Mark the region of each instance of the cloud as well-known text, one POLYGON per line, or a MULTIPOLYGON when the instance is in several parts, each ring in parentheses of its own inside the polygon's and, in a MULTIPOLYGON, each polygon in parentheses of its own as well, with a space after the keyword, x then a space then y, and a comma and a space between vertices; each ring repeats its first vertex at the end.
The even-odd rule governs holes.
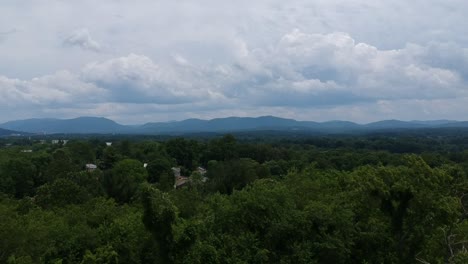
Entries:
POLYGON ((63 44, 67 46, 75 46, 79 47, 84 50, 87 50, 96 52, 100 52, 101 50, 101 46, 97 41, 93 40, 87 28, 82 28, 77 30, 76 30, 71 34, 68 36, 63 40, 63 44))
POLYGON ((0 102, 5 106, 27 106, 34 105, 39 107, 43 106, 52 107, 50 106, 62 107, 69 104, 74 104, 86 102, 95 102, 104 97, 106 91, 90 83, 83 82, 75 75, 67 71, 61 71, 52 75, 44 76, 27 81, 16 79, 11 79, 0 75, 0 87, 3 87, 0 91, 0 102))
POLYGON ((201 113, 231 111, 235 112, 250 111, 255 114, 254 109, 280 109, 284 112, 335 111, 346 109, 342 114, 356 113, 363 118, 373 118, 360 112, 355 107, 362 109, 373 107, 383 116, 401 111, 383 111, 383 109, 394 109, 390 103, 415 102, 419 105, 442 101, 457 100, 468 97, 468 83, 465 77, 465 49, 451 45, 449 50, 444 43, 432 43, 427 46, 409 44, 401 49, 383 50, 365 43, 359 43, 346 33, 314 34, 306 33, 296 29, 286 34, 267 49, 251 48, 243 39, 236 37, 232 43, 233 61, 229 63, 195 63, 181 55, 174 55, 171 60, 155 62, 147 56, 135 54, 89 63, 77 72, 63 71, 25 81, 17 79, 0 78, 1 93, 4 104, 33 105, 50 109, 83 109, 89 107, 108 111, 119 107, 106 108, 102 105, 126 105, 125 109, 131 106, 136 109, 157 109, 166 113, 173 111, 172 115, 190 114, 197 116, 201 113), (436 52, 435 60, 429 58, 436 52), (461 56, 453 56, 454 51, 461 56))
POLYGON ((18 32, 19 31, 15 28, 12 29, 4 31, 0 31, 0 42, 4 41, 10 36, 18 32))
POLYGON ((20 115, 29 116, 74 116, 96 112, 125 122, 135 116, 158 120, 235 115, 271 114, 303 119, 350 119, 360 121, 383 117, 400 118, 433 115, 435 119, 450 114, 460 117, 468 90, 468 41, 465 24, 468 2, 461 0, 396 1, 292 0, 287 2, 278 0, 238 1, 234 2, 202 0, 203 4, 186 1, 158 1, 142 0, 135 3, 124 1, 104 0, 98 4, 94 1, 55 1, 53 8, 43 0, 32 3, 8 2, 0 3, 0 25, 13 25, 21 30, 12 37, 9 28, 0 29, 1 48, 0 53, 0 120, 13 119, 20 115), (442 102, 448 105, 444 112, 435 110, 442 102), (415 111, 409 111, 411 103, 415 105, 415 111))
POLYGON ((206 81, 208 76, 204 76, 197 82, 197 70, 192 68, 188 69, 188 62, 181 63, 180 57, 176 64, 162 65, 158 65, 146 56, 131 54, 130 55, 101 62, 96 62, 88 64, 81 72, 81 78, 86 81, 93 83, 110 91, 112 97, 110 100, 118 102, 173 104, 199 101, 208 99, 212 94, 209 87, 203 86, 201 82, 206 81))
MULTIPOLYGON (((382 50, 365 43, 358 43, 348 34, 339 32, 328 34, 308 34, 296 29, 284 35, 272 49, 247 51, 232 65, 224 65, 218 68, 218 72, 209 75, 219 83, 223 83, 224 93, 229 97, 234 97, 254 105, 287 106, 300 106, 305 107, 342 105, 381 100, 418 99, 438 99, 468 96, 468 86, 464 76, 465 67, 450 67, 452 57, 440 58, 438 62, 432 60, 428 63, 433 47, 427 47, 411 44, 402 49, 382 50)), ((465 62, 457 62, 459 66, 465 62)))

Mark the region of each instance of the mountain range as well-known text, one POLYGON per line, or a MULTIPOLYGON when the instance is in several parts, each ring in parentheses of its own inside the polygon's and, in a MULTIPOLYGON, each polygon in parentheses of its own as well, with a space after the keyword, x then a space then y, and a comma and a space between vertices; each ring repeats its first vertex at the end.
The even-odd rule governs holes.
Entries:
POLYGON ((3 136, 4 136, 18 135, 23 134, 19 132, 6 129, 4 129, 0 128, 0 137, 3 136))
POLYGON ((345 133, 367 131, 402 129, 435 128, 462 127, 468 127, 468 122, 464 122, 448 120, 416 121, 387 120, 364 124, 359 124, 347 121, 331 121, 325 122, 301 121, 271 116, 263 116, 261 117, 235 117, 219 118, 208 120, 194 119, 190 119, 179 121, 148 123, 140 125, 123 125, 109 119, 98 117, 82 117, 71 119, 33 119, 10 121, 0 125, 0 135, 6 135, 16 133, 15 131, 20 131, 28 133, 43 134, 54 134, 58 133, 73 134, 179 134, 205 132, 212 132, 219 133, 228 132, 269 130, 288 131, 295 131, 299 130, 326 133, 345 133))

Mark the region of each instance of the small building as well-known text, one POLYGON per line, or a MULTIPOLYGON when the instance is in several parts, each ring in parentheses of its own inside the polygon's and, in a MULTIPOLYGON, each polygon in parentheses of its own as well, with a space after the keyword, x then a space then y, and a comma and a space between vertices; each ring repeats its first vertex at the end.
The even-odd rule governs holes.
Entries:
POLYGON ((112 146, 112 142, 106 142, 106 146, 112 146))
POLYGON ((96 170, 97 169, 97 165, 93 164, 86 164, 85 166, 86 170, 91 172, 92 171, 96 170))
POLYGON ((207 170, 206 169, 202 167, 198 167, 196 170, 200 175, 204 176, 207 172, 207 170))
POLYGON ((176 189, 181 187, 189 183, 190 182, 190 178, 185 176, 182 176, 181 173, 181 168, 179 167, 172 167, 171 169, 173 173, 175 179, 174 180, 174 188, 176 189))
POLYGON ((50 142, 53 144, 57 144, 62 143, 60 144, 65 145, 70 141, 68 140, 61 140, 55 139, 50 142))
POLYGON ((30 149, 25 149, 27 150, 21 150, 22 153, 31 153, 34 151, 30 149))
MULTIPOLYGON (((181 174, 181 168, 179 167, 172 167, 171 169, 173 173, 175 179, 174 188, 176 189, 189 184, 193 181, 191 177, 183 176, 181 174)), ((202 167, 198 167, 195 171, 192 172, 197 173, 201 176, 200 181, 203 183, 207 182, 209 178, 205 177, 207 170, 202 167)))
POLYGON ((174 177, 178 177, 181 176, 181 171, 180 167, 172 167, 171 169, 174 175, 174 177))
POLYGON ((181 176, 177 176, 176 178, 175 176, 175 181, 174 188, 176 189, 188 184, 190 182, 190 178, 189 177, 181 176))
POLYGON ((144 163, 143 166, 145 168, 147 168, 148 164, 149 163, 144 163))

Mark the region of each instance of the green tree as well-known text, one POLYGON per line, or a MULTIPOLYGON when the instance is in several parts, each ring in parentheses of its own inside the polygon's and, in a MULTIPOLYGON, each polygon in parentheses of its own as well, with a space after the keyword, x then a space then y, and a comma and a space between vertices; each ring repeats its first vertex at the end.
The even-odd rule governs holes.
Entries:
POLYGON ((206 163, 210 160, 214 160, 223 161, 232 160, 238 158, 239 153, 237 142, 234 136, 228 134, 219 139, 214 139, 209 142, 206 152, 204 154, 203 159, 206 163))
POLYGON ((52 182, 59 178, 66 178, 67 174, 71 172, 76 171, 76 167, 73 164, 69 154, 65 149, 56 149, 52 155, 52 160, 48 166, 45 173, 46 182, 52 182))
MULTIPOLYGON (((401 263, 413 263, 416 255, 425 258, 419 254, 424 251, 426 238, 434 235, 439 229, 456 222, 460 214, 459 203, 450 193, 451 176, 445 170, 437 169, 432 169, 418 156, 405 156, 406 166, 392 167, 364 167, 357 170, 353 173, 356 185, 351 187, 357 194, 353 201, 362 203, 357 211, 362 222, 357 225, 364 224, 363 228, 369 228, 377 219, 381 226, 380 231, 375 236, 387 239, 385 248, 382 248, 381 252, 387 252, 386 258, 401 263)), ((360 247, 367 249, 363 254, 369 254, 371 248, 379 248, 376 244, 366 246, 362 245, 379 241, 366 236, 365 241, 359 242, 360 247)))
POLYGON ((36 174, 36 168, 33 163, 25 159, 12 159, 3 164, 0 172, 4 187, 2 187, 3 191, 7 193, 13 194, 16 198, 21 198, 25 196, 32 196, 34 193, 34 181, 36 174))
POLYGON ((58 207, 62 207, 69 204, 78 204, 87 201, 90 197, 85 190, 78 185, 72 181, 68 179, 58 179, 51 183, 48 183, 38 188, 36 199, 37 204, 45 208, 58 207))
POLYGON ((121 156, 117 151, 117 149, 111 146, 109 146, 103 150, 103 154, 101 160, 99 164, 99 167, 104 170, 108 170, 112 169, 115 164, 120 160, 121 160, 121 156))
POLYGON ((249 159, 240 159, 238 160, 233 160, 218 162, 211 162, 208 168, 207 176, 209 179, 208 183, 211 189, 223 193, 231 194, 233 190, 237 189, 241 189, 258 178, 257 172, 266 173, 263 169, 260 168, 258 163, 253 160, 249 159))
POLYGON ((173 263, 174 259, 173 257, 174 243, 174 235, 173 226, 177 219, 177 209, 169 198, 168 195, 148 185, 144 185, 142 195, 142 201, 144 209, 143 221, 146 227, 152 234, 156 242, 158 251, 158 256, 162 264, 163 263, 173 263))
POLYGON ((109 174, 105 175, 105 184, 108 194, 119 202, 122 203, 126 203, 130 201, 136 193, 141 183, 143 183, 147 178, 147 172, 142 163, 139 161, 131 159, 126 159, 116 163, 116 164, 109 174))
POLYGON ((73 182, 79 186, 88 193, 89 197, 96 197, 104 195, 105 193, 103 186, 104 175, 102 171, 98 170, 93 171, 87 171, 73 172, 67 175, 67 179, 73 182))
POLYGON ((69 151, 71 158, 72 161, 74 165, 80 168, 84 168, 85 164, 91 163, 95 163, 95 153, 90 143, 82 141, 70 141, 66 146, 66 147, 69 151))
POLYGON ((170 156, 176 160, 177 164, 182 166, 191 171, 196 165, 198 161, 199 157, 199 146, 197 141, 191 140, 187 140, 183 138, 175 138, 177 139, 172 139, 166 142, 166 148, 167 152, 170 156))
POLYGON ((110 246, 105 246, 97 248, 95 253, 90 252, 92 251, 87 250, 81 262, 81 264, 118 264, 119 262, 119 258, 117 252, 110 246))
POLYGON ((152 183, 156 183, 160 181, 162 175, 165 174, 173 176, 172 175, 172 171, 171 169, 172 165, 170 161, 168 159, 160 157, 156 159, 149 162, 147 167, 148 175, 148 182, 152 183))

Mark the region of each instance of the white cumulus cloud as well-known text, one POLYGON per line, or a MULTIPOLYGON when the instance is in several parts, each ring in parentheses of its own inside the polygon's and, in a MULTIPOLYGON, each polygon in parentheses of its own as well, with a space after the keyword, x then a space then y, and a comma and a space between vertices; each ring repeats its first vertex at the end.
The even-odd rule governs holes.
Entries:
POLYGON ((83 28, 76 30, 73 32, 63 40, 63 43, 68 46, 76 46, 81 48, 82 49, 97 52, 101 51, 101 46, 97 41, 93 40, 87 28, 83 28))

